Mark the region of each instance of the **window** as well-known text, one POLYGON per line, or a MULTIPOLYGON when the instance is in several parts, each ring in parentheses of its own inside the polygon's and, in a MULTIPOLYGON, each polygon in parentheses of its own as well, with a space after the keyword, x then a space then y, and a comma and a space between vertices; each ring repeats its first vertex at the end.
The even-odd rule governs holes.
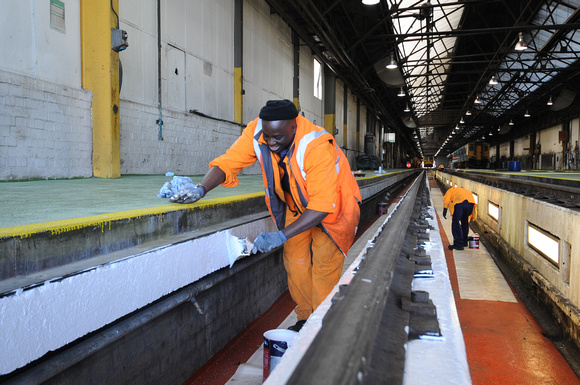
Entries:
POLYGON ((528 222, 527 233, 527 244, 557 266, 559 265, 559 239, 548 232, 528 222))
POLYGON ((499 215, 500 209, 499 211, 499 206, 494 203, 488 201, 488 215, 492 217, 495 220, 499 222, 499 215))
POLYGON ((475 203, 476 205, 480 204, 478 202, 478 195, 476 193, 472 192, 472 194, 474 198, 475 203))
POLYGON ((314 96, 319 99, 322 100, 322 68, 320 62, 316 59, 314 59, 314 96))

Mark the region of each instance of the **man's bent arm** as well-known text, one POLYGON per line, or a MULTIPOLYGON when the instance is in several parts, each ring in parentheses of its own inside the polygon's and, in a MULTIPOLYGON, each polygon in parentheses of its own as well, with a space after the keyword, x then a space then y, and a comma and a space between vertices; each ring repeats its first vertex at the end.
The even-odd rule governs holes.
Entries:
POLYGON ((329 213, 306 209, 295 222, 292 223, 283 229, 285 235, 288 239, 314 227, 321 223, 324 218, 329 214, 329 213))
POLYGON ((218 167, 214 166, 206 173, 202 180, 199 184, 204 188, 206 193, 218 186, 226 180, 226 174, 218 167))

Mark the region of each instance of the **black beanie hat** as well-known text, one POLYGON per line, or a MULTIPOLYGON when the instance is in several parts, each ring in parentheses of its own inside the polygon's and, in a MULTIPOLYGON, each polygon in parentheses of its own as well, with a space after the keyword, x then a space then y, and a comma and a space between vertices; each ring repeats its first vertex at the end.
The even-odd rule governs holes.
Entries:
POLYGON ((261 109, 259 116, 262 120, 270 121, 287 120, 292 120, 298 116, 298 112, 293 102, 287 99, 285 100, 271 100, 267 101, 266 105, 261 109))

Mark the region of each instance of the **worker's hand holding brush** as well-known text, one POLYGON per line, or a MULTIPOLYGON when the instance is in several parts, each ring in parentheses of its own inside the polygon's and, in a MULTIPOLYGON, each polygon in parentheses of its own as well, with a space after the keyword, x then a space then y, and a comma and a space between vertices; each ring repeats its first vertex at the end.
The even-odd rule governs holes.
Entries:
POLYGON ((261 252, 267 252, 272 250, 280 246, 287 241, 287 238, 283 231, 276 232, 261 232, 254 242, 252 249, 252 253, 261 252))

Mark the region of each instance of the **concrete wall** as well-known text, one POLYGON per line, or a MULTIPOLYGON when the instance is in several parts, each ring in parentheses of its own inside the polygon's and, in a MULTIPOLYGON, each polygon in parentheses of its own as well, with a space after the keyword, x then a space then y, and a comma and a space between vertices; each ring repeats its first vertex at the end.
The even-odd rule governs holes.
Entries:
POLYGON ((78 88, 81 86, 80 29, 79 21, 80 15, 80 0, 70 0, 65 2, 64 19, 60 18, 58 23, 51 23, 51 16, 50 1, 40 0, 25 0, 23 1, 2 1, 0 16, 0 71, 7 71, 68 87, 78 88))
POLYGON ((516 157, 525 157, 529 155, 530 143, 530 137, 531 136, 527 135, 526 136, 519 138, 514 141, 514 152, 513 156, 516 157))
POLYGON ((80 13, 80 2, 76 0, 65 1, 64 16, 51 24, 50 1, 29 0, 16 2, 2 1, 0 15, 0 103, 0 180, 32 178, 92 176, 91 94, 81 89, 80 26, 78 22, 80 13))

